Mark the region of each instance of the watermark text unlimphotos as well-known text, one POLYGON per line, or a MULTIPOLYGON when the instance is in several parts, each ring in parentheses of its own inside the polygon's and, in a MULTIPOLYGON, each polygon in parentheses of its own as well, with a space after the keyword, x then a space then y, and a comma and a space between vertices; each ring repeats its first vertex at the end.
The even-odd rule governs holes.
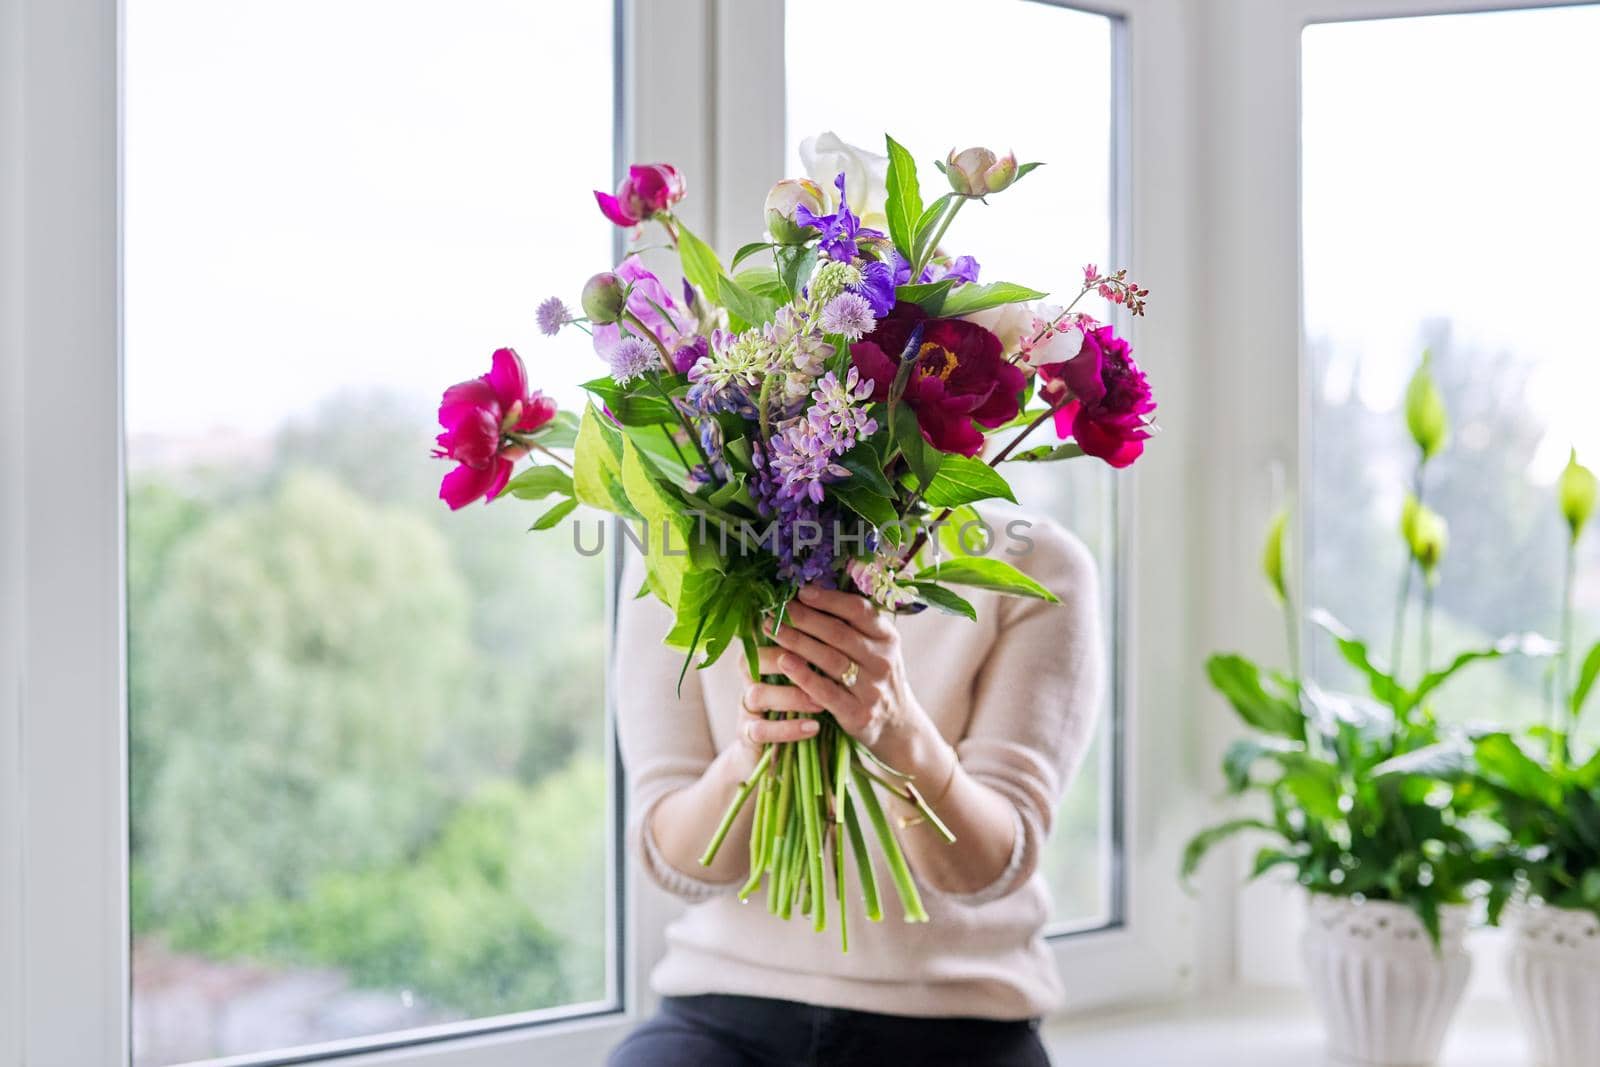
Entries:
MULTIPOLYGON (((876 528, 860 522, 845 523, 798 520, 784 527, 774 520, 763 524, 742 519, 737 525, 701 511, 685 511, 690 527, 686 532, 669 520, 656 524, 624 520, 618 524, 622 543, 647 557, 655 552, 665 557, 687 557, 696 545, 714 547, 721 555, 798 554, 828 545, 834 557, 866 553, 876 544, 906 544, 918 532, 926 531, 930 540, 937 544, 941 529, 947 529, 964 556, 985 556, 998 553, 1017 559, 1033 552, 1034 540, 1028 533, 1034 523, 1022 518, 1010 519, 1000 529, 980 518, 958 522, 943 520, 914 525, 896 520, 876 528)), ((580 556, 593 557, 605 552, 609 520, 595 519, 586 531, 583 519, 572 520, 573 546, 580 556)))

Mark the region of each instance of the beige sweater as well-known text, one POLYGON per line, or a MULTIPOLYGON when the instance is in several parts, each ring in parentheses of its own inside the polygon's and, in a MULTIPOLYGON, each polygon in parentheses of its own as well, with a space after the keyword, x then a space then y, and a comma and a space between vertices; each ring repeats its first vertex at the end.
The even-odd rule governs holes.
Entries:
MULTIPOLYGON (((664 796, 697 780, 719 750, 737 742, 746 669, 737 647, 707 671, 690 670, 679 696, 674 691, 682 656, 660 644, 671 617, 654 599, 624 600, 617 647, 620 739, 631 786, 630 847, 654 881, 693 904, 667 931, 669 949, 651 979, 660 995, 743 994, 903 1015, 1023 1019, 1058 1008, 1061 986, 1040 931, 1050 915, 1049 893, 1036 864, 1056 806, 1090 742, 1103 677, 1096 565, 1082 544, 1051 522, 1039 521, 1027 532, 1035 547, 1012 561, 1062 597, 1061 606, 963 589, 978 610, 977 623, 931 610, 898 619, 915 694, 971 775, 1013 802, 1019 830, 1010 865, 989 887, 967 896, 940 893, 918 881, 931 923, 904 923, 886 869, 873 847, 886 914, 880 924, 866 922, 854 869, 850 870, 850 952, 841 953, 836 929, 815 934, 809 921, 784 921, 769 914, 761 892, 744 904, 734 894, 739 883, 715 884, 665 862, 648 832, 648 814, 664 796)), ((623 594, 637 588, 643 569, 635 556, 623 594)))

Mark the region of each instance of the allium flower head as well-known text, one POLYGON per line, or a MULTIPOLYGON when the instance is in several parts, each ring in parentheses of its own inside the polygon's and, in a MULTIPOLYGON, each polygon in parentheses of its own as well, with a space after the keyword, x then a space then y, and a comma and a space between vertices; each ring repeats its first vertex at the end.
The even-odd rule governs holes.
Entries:
POLYGON ((563 326, 573 320, 570 311, 559 297, 550 297, 540 304, 535 315, 540 332, 546 336, 556 336, 563 326))
POLYGON ((820 321, 823 333, 838 334, 853 342, 870 332, 877 326, 872 306, 864 296, 851 292, 845 292, 832 298, 823 309, 820 321))
POLYGON ((636 336, 629 335, 623 338, 608 354, 611 377, 619 384, 624 384, 643 375, 659 362, 659 353, 650 343, 636 336))
POLYGON ((847 262, 828 260, 818 265, 808 284, 811 298, 818 304, 825 304, 846 289, 862 284, 863 276, 861 268, 847 262))

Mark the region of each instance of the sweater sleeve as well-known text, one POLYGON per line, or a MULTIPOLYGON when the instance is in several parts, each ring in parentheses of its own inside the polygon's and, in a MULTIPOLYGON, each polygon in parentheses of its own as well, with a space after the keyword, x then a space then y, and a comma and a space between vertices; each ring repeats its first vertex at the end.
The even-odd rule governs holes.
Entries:
POLYGON ((683 654, 662 644, 673 622, 669 609, 651 596, 632 598, 643 581, 644 571, 636 555, 630 555, 620 588, 614 668, 618 737, 629 787, 628 839, 630 848, 652 880, 672 894, 695 903, 735 889, 738 883, 711 882, 673 867, 659 851, 650 828, 650 818, 657 804, 670 794, 697 781, 717 755, 708 721, 698 672, 691 668, 677 687, 683 654))
POLYGON ((989 886, 955 898, 972 905, 1000 899, 1022 886, 1036 869, 1060 799, 1089 746, 1102 695, 1103 653, 1099 585, 1096 563, 1084 545, 1052 522, 1037 522, 1029 531, 1034 548, 1012 562, 1055 593, 1062 603, 1006 597, 998 603, 999 631, 992 652, 974 682, 972 717, 956 751, 966 772, 1010 801, 1015 811, 1016 833, 1011 861, 989 886))

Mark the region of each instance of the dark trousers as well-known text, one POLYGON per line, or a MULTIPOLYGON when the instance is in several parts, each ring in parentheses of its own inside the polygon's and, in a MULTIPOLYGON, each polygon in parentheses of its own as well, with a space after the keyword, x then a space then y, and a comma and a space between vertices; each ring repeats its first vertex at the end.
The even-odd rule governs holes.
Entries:
POLYGON ((664 998, 660 1012, 629 1035, 610 1055, 607 1067, 870 1067, 906 1064, 918 1067, 1049 1067, 1049 1058, 1038 1036, 1036 1020, 1011 1022, 966 1018, 920 1018, 814 1006, 782 1000, 727 995, 664 998))

